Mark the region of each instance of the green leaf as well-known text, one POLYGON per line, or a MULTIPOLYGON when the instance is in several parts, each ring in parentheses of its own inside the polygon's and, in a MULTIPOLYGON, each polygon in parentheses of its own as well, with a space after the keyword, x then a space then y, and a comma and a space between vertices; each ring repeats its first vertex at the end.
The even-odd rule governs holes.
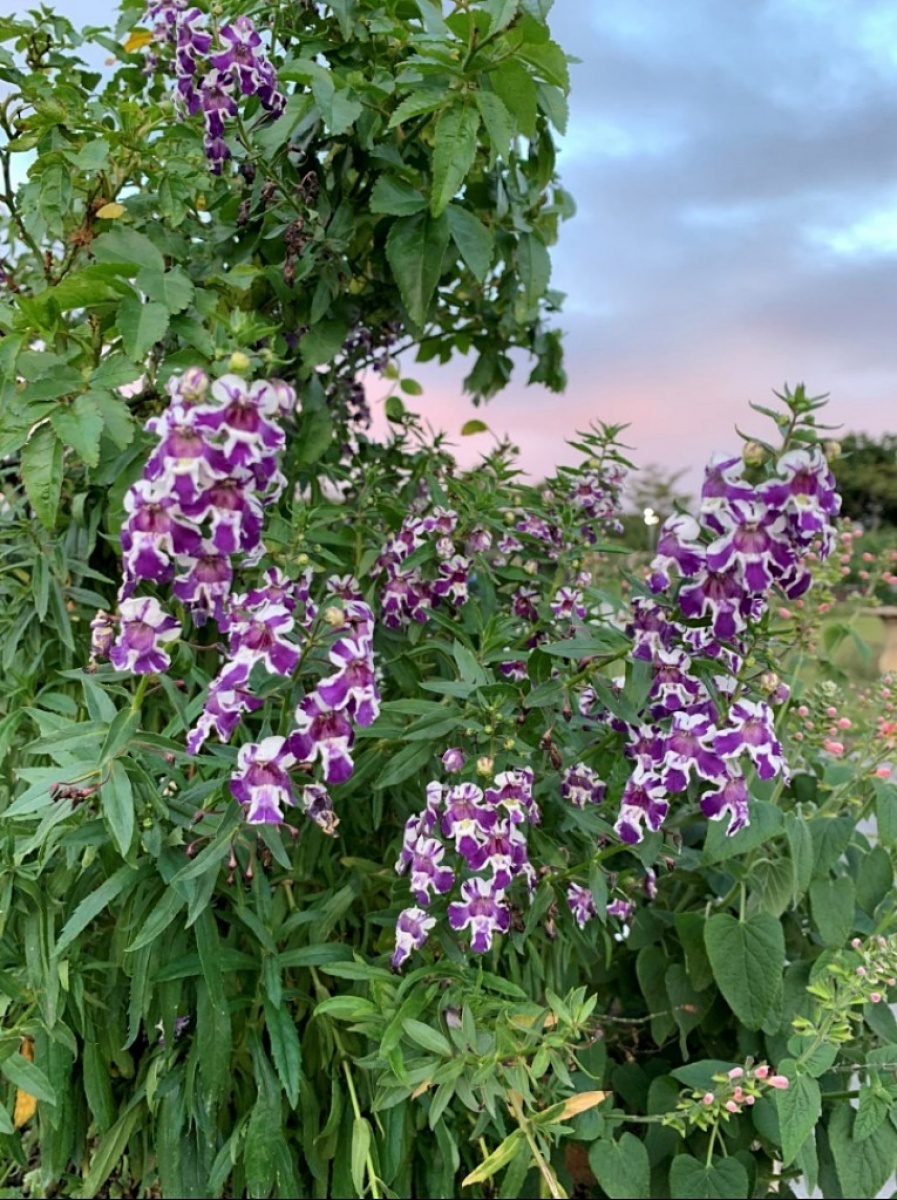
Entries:
POLYGON ((286 1008, 282 1006, 275 1006, 267 997, 264 1003, 265 1021, 274 1065, 291 1107, 295 1109, 298 1103, 301 1078, 301 1045, 297 1031, 295 1021, 286 1008))
POLYGON ((519 5, 519 0, 488 0, 483 9, 488 13, 490 20, 488 31, 490 35, 501 31, 513 20, 517 13, 519 5))
POLYGON ((95 396, 91 393, 85 393, 76 397, 73 403, 57 409, 50 416, 51 423, 60 441, 73 448, 86 465, 92 468, 98 466, 100 441, 104 427, 104 420, 95 396))
POLYGON ((443 89, 437 91, 431 90, 414 92, 403 100, 398 106, 389 121, 388 129, 393 129, 413 117, 433 112, 447 105, 447 98, 443 89))
POLYGON ((521 46, 518 51, 519 58, 533 66, 537 75, 548 83, 555 85, 565 92, 569 90, 570 82, 567 56, 558 44, 550 40, 538 43, 528 42, 521 46))
POLYGON ((827 947, 836 949, 845 945, 854 927, 856 896, 854 881, 846 876, 835 879, 814 880, 809 889, 811 914, 818 933, 827 947))
POLYGON ((372 1134, 369 1122, 363 1117, 354 1118, 352 1133, 351 1158, 351 1170, 352 1180, 358 1194, 363 1195, 365 1188, 366 1164, 370 1149, 372 1134))
POLYGON ((522 292, 518 302, 517 317, 521 322, 534 319, 538 312, 539 304, 544 295, 550 279, 551 265, 548 249, 538 235, 531 233, 525 233, 520 236, 517 256, 522 292))
POLYGON ((447 212, 452 239, 467 266, 478 281, 483 283, 491 265, 494 254, 494 237, 490 230, 472 213, 458 204, 449 204, 447 212))
POLYGON ((412 215, 422 211, 427 205, 426 197, 413 186, 395 177, 384 174, 377 179, 371 195, 370 208, 371 213, 401 216, 412 215))
POLYGON ((100 913, 137 878, 138 872, 129 866, 123 866, 77 905, 63 928, 54 948, 54 958, 58 959, 63 953, 100 913))
POLYGON ((165 335, 169 322, 169 314, 165 306, 155 301, 144 303, 134 294, 125 298, 119 306, 116 321, 121 336, 123 349, 134 362, 142 362, 151 348, 165 335))
POLYGON ((215 919, 211 911, 206 908, 195 921, 195 937, 202 970, 203 984, 198 990, 197 1021, 197 1033, 201 1078, 206 1102, 213 1112, 225 1103, 230 1090, 233 1040, 230 1013, 223 980, 221 962, 222 948, 215 919))
POLYGON ((21 473, 27 497, 37 517, 45 527, 51 530, 55 527, 61 494, 63 471, 63 447, 50 424, 42 424, 32 434, 21 453, 21 473))
POLYGON ((86 1200, 93 1200, 121 1158, 132 1132, 140 1119, 145 1119, 145 1109, 136 1103, 124 1113, 97 1145, 90 1162, 90 1166, 78 1194, 86 1200))
POLYGON ((501 98, 493 92, 479 90, 473 95, 491 144, 493 161, 497 158, 507 159, 514 132, 514 125, 508 109, 501 98))
POLYGON ((117 760, 110 763, 108 779, 101 785, 100 794, 102 812, 120 854, 124 857, 127 853, 133 838, 135 823, 133 794, 130 780, 122 763, 117 760))
POLYGON ((889 1120, 861 1140, 854 1135, 855 1112, 847 1103, 841 1103, 834 1107, 828 1126, 828 1135, 839 1181, 846 1197, 873 1197, 879 1193, 893 1173, 897 1159, 897 1133, 889 1120))
POLYGON ((536 84, 527 70, 520 61, 512 58, 505 61, 491 76, 494 89, 515 121, 520 131, 524 136, 532 138, 536 134, 537 94, 536 84))
POLYGON ((145 267, 140 270, 135 279, 135 285, 153 301, 158 301, 169 313, 174 314, 181 312, 190 304, 194 294, 194 286, 188 277, 180 268, 176 267, 169 271, 162 271, 153 268, 145 267))
POLYGON ((789 1166, 797 1157, 806 1138, 811 1134, 820 1118, 822 1109, 820 1087, 816 1080, 806 1075, 796 1073, 792 1060, 786 1060, 779 1064, 779 1071, 789 1079, 789 1087, 775 1092, 775 1103, 779 1121, 784 1166, 789 1166))
POLYGON ((729 1061, 710 1059, 697 1061, 675 1069, 671 1073, 674 1078, 693 1090, 708 1091, 715 1087, 713 1076, 726 1074, 738 1064, 729 1061))
POLYGON ((434 218, 441 215, 462 186, 473 164, 477 149, 477 134, 480 122, 479 112, 474 108, 459 104, 441 113, 436 128, 433 156, 433 180, 430 197, 430 212, 434 218))
POLYGON ((589 1151, 589 1164, 601 1187, 612 1200, 646 1200, 650 1195, 650 1167, 648 1154, 643 1141, 630 1133, 624 1132, 618 1141, 600 1140, 594 1142, 589 1151))
POLYGON ((517 1157, 519 1152, 527 1148, 521 1131, 517 1129, 512 1132, 501 1144, 484 1159, 482 1163, 465 1177, 461 1186, 465 1187, 484 1182, 517 1157))
POLYGON ((861 908, 871 915, 884 898, 892 892, 894 876, 890 855, 881 845, 873 848, 861 862, 856 881, 856 898, 861 908))
POLYGON ((705 944, 716 983, 736 1017, 749 1029, 755 1030, 760 1028, 773 1006, 781 988, 785 959, 784 935, 780 921, 768 913, 758 911, 742 922, 724 912, 710 917, 705 930, 705 944))
POLYGON ((400 397, 392 395, 386 398, 384 406, 384 410, 387 420, 394 422, 400 422, 405 418, 407 410, 400 397))
POLYGON ((429 1025, 409 1017, 404 1023, 403 1031, 409 1038, 424 1049, 443 1057, 452 1057, 454 1053, 451 1045, 443 1035, 429 1025))
POLYGON ((430 304, 441 274, 443 257, 449 241, 450 231, 448 220, 444 213, 436 220, 424 212, 415 216, 397 218, 388 235, 386 246, 387 259, 412 322, 420 328, 425 324, 430 304))
POLYGON ((673 1159, 670 1170, 670 1194, 673 1200, 746 1200, 749 1192, 749 1179, 744 1166, 734 1157, 716 1161, 710 1166, 687 1154, 680 1154, 673 1159))
POLYGON ((785 829, 790 852, 792 871, 792 901, 795 906, 801 897, 807 890, 813 875, 814 855, 813 840, 805 820, 793 812, 785 815, 785 829))
POLYGON ((888 1093, 873 1087, 864 1085, 860 1089, 859 1099, 853 1131, 854 1141, 862 1141, 875 1133, 888 1118, 893 1099, 888 1093))
POLYGON ((264 1198, 269 1196, 274 1184, 278 1149, 284 1139, 280 1109, 264 1091, 260 1091, 259 1096, 251 1111, 246 1131, 244 1158, 247 1192, 250 1197, 264 1198))
POLYGON ((92 241, 90 250, 96 263, 119 263, 126 264, 134 268, 132 273, 136 275, 139 268, 144 268, 161 273, 165 271, 165 261, 163 255, 146 235, 133 229, 117 228, 103 233, 92 241))
POLYGON ((16 1053, 0 1061, 0 1071, 13 1085, 43 1102, 53 1105, 57 1103, 56 1094, 43 1070, 20 1054, 16 1053))
POLYGON ((472 436, 484 432, 488 432, 489 427, 486 423, 478 419, 471 419, 464 423, 460 431, 462 436, 472 436))
POLYGON ((185 905, 186 899, 182 894, 172 888, 165 892, 159 902, 147 918, 136 938, 126 949, 128 953, 132 953, 151 943, 161 936, 185 905))

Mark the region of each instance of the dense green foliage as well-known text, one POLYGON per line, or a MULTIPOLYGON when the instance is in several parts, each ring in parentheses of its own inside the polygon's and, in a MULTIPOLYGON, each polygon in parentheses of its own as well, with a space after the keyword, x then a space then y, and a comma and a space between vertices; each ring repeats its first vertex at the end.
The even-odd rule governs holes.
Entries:
POLYGON ((842 452, 836 465, 836 472, 843 501, 843 513, 875 530, 882 524, 893 527, 897 525, 897 436, 891 435, 875 438, 862 434, 848 434, 841 441, 842 452))
MULTIPOLYGON (((826 681, 794 691, 777 718, 792 778, 750 779, 750 824, 732 837, 699 810, 697 779, 677 798, 663 829, 630 846, 614 830, 621 794, 633 769, 614 723, 645 720, 653 668, 631 653, 628 596, 646 594, 642 579, 623 579, 615 544, 585 526, 577 489, 617 492, 620 430, 597 426, 577 436, 583 464, 531 488, 502 446, 464 475, 398 397, 421 390, 394 359, 404 345, 422 359, 475 351, 468 390, 487 398, 507 380, 515 346, 534 354, 533 379, 563 386, 547 250, 571 204, 555 179, 551 128, 564 128, 568 61, 547 30, 548 0, 347 0, 322 6, 285 1, 251 9, 287 97, 277 121, 251 96, 227 131, 233 158, 210 174, 198 114, 175 121, 168 55, 147 75, 137 7, 127 4, 116 35, 90 34, 114 62, 103 73, 79 63, 80 37, 55 16, 0 21, 0 164, 5 298, 0 310, 0 1184, 12 1196, 485 1196, 781 1196, 800 1174, 828 1195, 874 1196, 897 1162, 897 1025, 885 1000, 893 994, 897 788, 887 777, 897 721, 885 683, 860 702, 826 681), (260 701, 227 744, 212 739, 194 756, 184 746, 223 659, 225 635, 175 603, 183 629, 168 671, 132 676, 91 651, 91 620, 117 606, 126 493, 158 443, 144 423, 166 409, 166 384, 187 369, 288 380, 301 402, 285 419, 284 489, 265 503, 264 558, 237 565, 241 592, 273 567, 308 585, 321 610, 298 634, 298 666, 253 682, 260 701), (398 917, 413 898, 394 868, 406 821, 420 812, 447 749, 463 750, 465 782, 529 768, 543 819, 528 832, 534 886, 510 885, 510 928, 481 955, 443 919, 399 972, 390 969, 398 917), (383 702, 377 720, 354 729, 354 773, 331 788, 338 832, 291 806, 283 824, 250 825, 228 785, 242 747, 288 734, 295 709, 329 672, 341 610, 327 577, 354 574, 377 617, 373 642, 383 702), (392 629, 385 618, 381 556, 407 517, 453 511, 452 539, 470 555, 469 598, 392 629), (386 355, 392 437, 380 445, 358 425, 358 372, 386 355), (581 763, 607 784, 604 802, 576 806, 560 794, 567 772, 581 763), (571 884, 589 894, 596 915, 580 928, 567 904, 571 884), (582 593, 563 610, 561 588, 582 593)), ((826 669, 825 614, 808 602, 798 623, 772 609, 753 625, 736 692, 775 691, 794 647, 826 669)), ((813 445, 812 403, 799 388, 776 419, 786 449, 813 445)), ((430 538, 408 560, 429 583, 441 576, 444 554, 430 538)), ((834 579, 820 572, 816 596, 830 602, 834 579)), ((696 656, 696 673, 712 681, 714 665, 696 656)))

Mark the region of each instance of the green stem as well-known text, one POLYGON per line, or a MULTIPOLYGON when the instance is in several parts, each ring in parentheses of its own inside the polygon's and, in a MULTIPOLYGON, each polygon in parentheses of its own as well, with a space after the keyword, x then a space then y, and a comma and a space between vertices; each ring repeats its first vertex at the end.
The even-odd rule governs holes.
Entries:
POLYGON ((512 1091, 508 1091, 507 1098, 512 1112, 528 1144, 535 1163, 547 1187, 552 1200, 567 1200, 566 1195, 556 1175, 542 1153, 532 1132, 531 1127, 522 1110, 518 1094, 512 1091))

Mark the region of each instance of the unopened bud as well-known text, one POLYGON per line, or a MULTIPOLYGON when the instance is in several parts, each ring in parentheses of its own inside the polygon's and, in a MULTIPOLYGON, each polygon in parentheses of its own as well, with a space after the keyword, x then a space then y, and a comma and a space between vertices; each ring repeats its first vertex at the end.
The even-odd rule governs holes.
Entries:
POLYGON ((490 756, 486 755, 478 758, 476 768, 477 774, 486 777, 492 776, 494 769, 494 759, 490 756))
POLYGON ((745 443, 742 452, 742 458, 746 466, 761 466, 766 459, 768 453, 761 444, 755 441, 749 441, 745 443))
POLYGON ((342 610, 335 606, 331 606, 326 609, 323 614, 324 621, 333 628, 337 628, 345 623, 345 618, 342 610))
POLYGON ((836 441, 826 441, 823 446, 823 451, 826 458, 830 463, 840 457, 842 448, 840 443, 836 441))
POLYGON ((245 374, 249 372, 251 366, 251 362, 248 356, 242 351, 235 351, 230 357, 228 366, 230 371, 239 374, 245 374))

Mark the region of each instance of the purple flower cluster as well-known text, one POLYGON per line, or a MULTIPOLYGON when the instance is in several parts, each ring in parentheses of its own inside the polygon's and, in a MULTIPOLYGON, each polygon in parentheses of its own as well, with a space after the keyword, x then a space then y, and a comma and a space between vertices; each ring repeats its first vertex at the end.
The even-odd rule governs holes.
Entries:
MULTIPOLYGON (((192 117, 201 111, 205 125, 204 148, 214 173, 220 173, 223 163, 232 156, 225 139, 226 125, 238 114, 238 97, 257 96, 264 109, 276 117, 284 110, 285 98, 278 90, 275 69, 262 50, 262 40, 249 17, 242 15, 216 29, 214 38, 199 7, 188 8, 179 0, 159 0, 148 7, 146 18, 153 26, 156 39, 174 44, 175 102, 181 112, 192 117)), ((147 60, 147 69, 154 68, 158 59, 152 54, 147 60)))
POLYGON ((516 878, 523 878, 531 892, 537 881, 527 853, 526 825, 539 823, 540 815, 532 794, 533 772, 526 768, 499 773, 485 791, 470 781, 447 786, 434 781, 428 785, 425 809, 406 823, 401 853, 396 865, 397 874, 409 874, 409 886, 418 906, 404 910, 398 920, 392 967, 397 970, 415 950, 422 947, 435 921, 425 913, 435 896, 451 893, 461 872, 460 898, 448 904, 448 922, 456 932, 469 930, 472 951, 486 953, 496 933, 507 933, 512 919, 506 893, 516 878), (457 869, 444 861, 449 844, 460 860, 457 869))
POLYGON ((455 608, 465 605, 469 594, 470 558, 460 553, 452 537, 458 525, 458 513, 437 506, 427 516, 406 516, 399 531, 388 539, 375 565, 376 573, 386 577, 380 599, 384 623, 390 628, 402 628, 413 622, 425 623, 431 610, 444 601, 455 608), (436 578, 425 574, 422 564, 413 565, 407 560, 428 543, 434 545, 437 564, 436 578))
POLYGON ((663 526, 648 584, 654 594, 668 593, 674 607, 643 596, 632 603, 633 656, 652 664, 652 678, 642 724, 615 723, 627 733, 627 753, 635 765, 623 793, 616 831, 628 843, 640 842, 645 830, 659 831, 670 807, 670 797, 696 785, 701 809, 710 818, 728 818, 730 835, 748 824, 748 786, 742 766, 749 762, 760 779, 768 780, 788 773, 769 702, 786 699, 786 688, 764 699, 743 676, 747 647, 745 637, 766 611, 774 587, 793 599, 807 590, 812 579, 804 558, 812 548, 825 558, 833 544, 833 522, 840 505, 833 477, 819 449, 797 449, 780 458, 775 477, 754 486, 744 478, 742 459, 716 460, 707 471, 698 519, 677 514, 663 526), (711 664, 710 675, 696 669, 697 659, 711 664))
POLYGON ((580 535, 587 544, 594 544, 601 534, 622 534, 623 527, 619 519, 621 507, 621 495, 627 472, 621 464, 613 461, 608 461, 589 466, 569 482, 565 497, 585 522, 580 529, 580 535))
MULTIPOLYGON (((267 738, 261 743, 242 747, 230 790, 246 807, 249 824, 282 822, 282 803, 293 804, 289 769, 295 766, 307 772, 317 761, 324 780, 304 787, 301 804, 306 815, 332 836, 338 824, 326 786, 346 782, 354 768, 351 752, 357 726, 370 726, 379 714, 380 698, 375 676, 373 643, 374 621, 372 610, 360 599, 348 599, 325 610, 324 619, 337 635, 329 648, 329 660, 336 669, 300 700, 294 714, 294 728, 286 738, 267 738), (276 773, 276 791, 272 792, 271 772, 276 773), (258 770, 259 755, 264 760, 265 772, 258 770)), ((232 658, 214 683, 190 747, 197 746, 213 727, 224 740, 235 724, 231 710, 221 721, 222 690, 230 685, 229 674, 259 664, 273 674, 293 674, 300 652, 285 636, 298 616, 301 625, 309 625, 318 613, 307 597, 307 584, 273 601, 263 589, 240 600, 241 619, 231 622, 232 658)), ((244 684, 232 703, 257 705, 244 684)), ((274 578, 271 585, 280 592, 283 581, 274 578)))

